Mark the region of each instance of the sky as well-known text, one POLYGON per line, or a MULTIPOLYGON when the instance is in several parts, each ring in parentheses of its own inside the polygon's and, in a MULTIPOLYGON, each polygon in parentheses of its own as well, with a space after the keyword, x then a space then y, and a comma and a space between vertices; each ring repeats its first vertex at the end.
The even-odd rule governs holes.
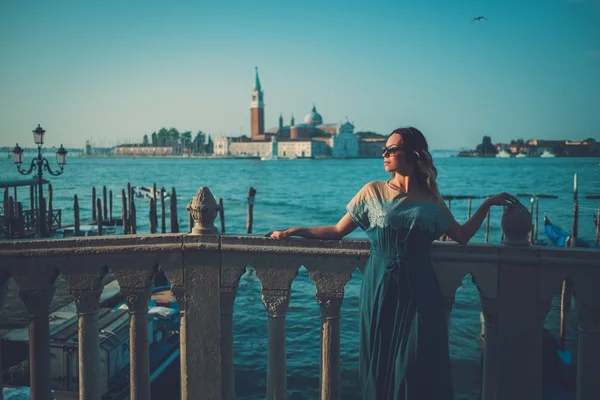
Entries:
POLYGON ((400 126, 414 126, 423 131, 433 149, 474 148, 486 134, 496 143, 522 138, 583 140, 590 137, 600 141, 600 0, 489 0, 301 1, 112 1, 30 1, 4 0, 0 2, 0 146, 33 146, 32 131, 39 123, 46 131, 47 146, 82 147, 87 139, 100 147, 138 141, 163 127, 205 132, 214 136, 238 136, 250 132, 250 96, 257 66, 264 93, 266 128, 277 126, 280 112, 288 125, 292 113, 298 124, 315 104, 326 124, 350 120, 358 131, 372 131, 385 134, 400 126), (472 18, 482 15, 488 19, 472 23, 472 18))

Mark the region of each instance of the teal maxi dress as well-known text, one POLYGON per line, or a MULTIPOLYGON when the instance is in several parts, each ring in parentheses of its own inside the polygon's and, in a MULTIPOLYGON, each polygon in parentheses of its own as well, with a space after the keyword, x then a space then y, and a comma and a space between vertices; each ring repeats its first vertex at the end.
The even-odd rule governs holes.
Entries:
POLYGON ((367 232, 371 245, 370 257, 365 267, 360 302, 360 344, 359 363, 362 398, 366 400, 448 400, 453 398, 446 323, 439 284, 428 256, 431 243, 445 233, 453 219, 449 212, 441 208, 434 200, 418 202, 405 199, 405 195, 389 187, 387 182, 370 182, 361 189, 347 206, 347 211, 357 225, 367 232))

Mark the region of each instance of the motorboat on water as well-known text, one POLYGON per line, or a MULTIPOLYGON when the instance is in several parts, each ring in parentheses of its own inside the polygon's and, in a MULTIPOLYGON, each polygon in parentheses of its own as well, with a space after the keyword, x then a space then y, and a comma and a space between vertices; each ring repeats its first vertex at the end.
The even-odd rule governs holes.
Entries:
POLYGON ((553 158, 557 156, 547 149, 545 149, 540 156, 542 158, 553 158))
POLYGON ((264 156, 260 158, 262 162, 263 161, 270 161, 277 160, 279 159, 277 155, 270 155, 268 156, 264 156))
POLYGON ((496 155, 497 158, 510 158, 512 157, 510 153, 508 153, 505 149, 501 149, 496 155))

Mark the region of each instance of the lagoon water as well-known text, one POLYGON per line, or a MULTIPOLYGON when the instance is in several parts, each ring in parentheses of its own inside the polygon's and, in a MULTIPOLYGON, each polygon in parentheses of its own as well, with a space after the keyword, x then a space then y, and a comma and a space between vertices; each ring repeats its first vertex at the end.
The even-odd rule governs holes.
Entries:
MULTIPOLYGON (((383 171, 381 159, 325 160, 288 160, 266 161, 233 159, 151 158, 85 158, 71 156, 62 176, 50 177, 54 190, 54 208, 63 210, 63 223, 72 223, 73 195, 78 194, 83 221, 91 219, 90 202, 92 185, 101 194, 103 184, 114 193, 114 216, 120 216, 120 200, 116 195, 130 182, 133 186, 157 184, 169 190, 175 186, 178 196, 178 213, 182 230, 187 228, 186 206, 200 186, 208 186, 215 196, 224 199, 227 234, 245 234, 247 192, 249 185, 257 189, 254 211, 254 233, 259 234, 286 227, 336 223, 344 213, 347 202, 369 180, 387 180, 390 176, 383 171)), ((489 159, 452 157, 454 152, 437 151, 432 154, 439 172, 438 182, 443 195, 484 195, 500 192, 554 194, 558 199, 540 199, 540 239, 544 239, 543 213, 566 230, 570 230, 573 210, 573 174, 578 172, 580 201, 579 237, 593 240, 595 232, 592 215, 598 207, 598 200, 585 200, 585 195, 600 194, 600 158, 553 158, 489 159)), ((287 366, 289 399, 318 399, 319 379, 319 335, 320 313, 315 297, 315 288, 303 267, 294 283, 287 318, 287 366)), ((260 283, 254 274, 246 273, 241 280, 234 313, 234 344, 236 368, 236 390, 238 399, 260 399, 265 397, 266 387, 267 320, 260 294, 260 283)), ((480 379, 478 336, 480 331, 478 290, 467 275, 457 293, 450 326, 450 346, 456 399, 474 399, 479 395, 480 379)), ((342 399, 358 399, 358 299, 362 273, 357 271, 347 285, 342 309, 341 332, 342 399)), ((147 201, 137 200, 138 233, 148 232, 147 201)), ((0 161, 0 180, 21 178, 11 160, 4 158, 0 161)), ((490 243, 500 243, 500 209, 494 208, 491 215, 490 243)), ((458 221, 465 221, 467 214, 467 201, 452 201, 452 210, 458 221)), ((546 326, 557 335, 558 312, 555 304, 546 320, 546 326)), ((575 346, 575 321, 573 315, 569 315, 567 345, 575 346)), ((483 226, 471 241, 484 242, 483 226)), ((365 234, 357 230, 348 238, 365 239, 365 234)), ((529 197, 521 197, 521 201, 529 207, 529 197)), ((24 190, 18 197, 23 200, 29 196, 24 190)), ((473 209, 481 204, 481 200, 473 200, 473 209)), ((33 155, 25 153, 25 161, 29 161, 33 155)), ((54 166, 53 154, 47 154, 54 166)))

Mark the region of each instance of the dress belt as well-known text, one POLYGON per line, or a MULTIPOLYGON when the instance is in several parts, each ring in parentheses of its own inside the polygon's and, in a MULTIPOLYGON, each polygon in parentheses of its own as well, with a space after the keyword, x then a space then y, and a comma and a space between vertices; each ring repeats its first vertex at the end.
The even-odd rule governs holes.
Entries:
POLYGON ((409 268, 406 261, 407 257, 405 253, 401 252, 395 253, 389 253, 376 249, 371 249, 371 253, 379 257, 389 260, 394 260, 394 268, 386 270, 390 272, 392 277, 399 282, 402 277, 406 280, 411 298, 412 298, 415 291, 413 285, 409 268))

